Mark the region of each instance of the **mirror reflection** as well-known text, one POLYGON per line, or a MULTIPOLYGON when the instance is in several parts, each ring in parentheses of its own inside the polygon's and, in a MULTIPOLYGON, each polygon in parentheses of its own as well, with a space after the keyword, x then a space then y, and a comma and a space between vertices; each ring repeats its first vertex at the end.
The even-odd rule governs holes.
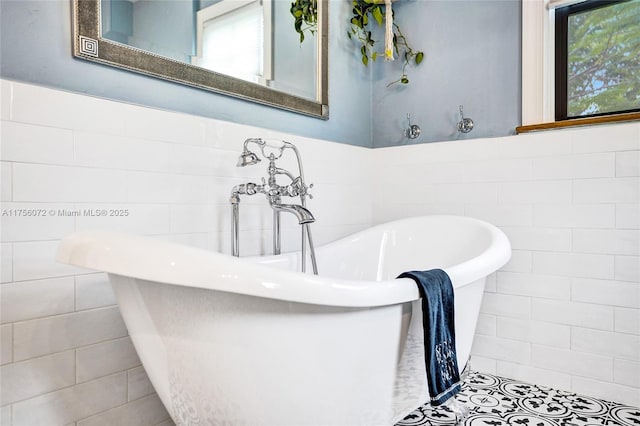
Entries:
POLYGON ((318 100, 318 60, 317 43, 310 39, 300 44, 299 36, 294 29, 294 20, 289 10, 291 5, 290 0, 101 0, 102 37, 120 43, 170 59, 203 68, 307 99, 318 100))

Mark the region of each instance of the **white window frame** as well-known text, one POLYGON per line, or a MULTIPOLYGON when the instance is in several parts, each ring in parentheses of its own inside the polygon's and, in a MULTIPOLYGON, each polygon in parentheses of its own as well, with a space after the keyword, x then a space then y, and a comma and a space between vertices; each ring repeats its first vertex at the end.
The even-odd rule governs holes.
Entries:
POLYGON ((555 121, 554 100, 554 84, 555 62, 554 57, 555 49, 554 45, 555 33, 555 11, 548 7, 549 0, 522 0, 522 125, 529 125, 555 121))
POLYGON ((204 24, 208 21, 212 19, 218 18, 226 14, 247 6, 257 3, 262 4, 263 18, 263 39, 264 43, 263 50, 263 72, 262 76, 256 76, 258 84, 267 85, 272 79, 272 47, 273 43, 272 18, 272 7, 271 0, 223 0, 196 12, 196 40, 197 56, 192 59, 193 65, 198 65, 198 58, 201 58, 203 54, 203 34, 204 24))
POLYGON ((587 0, 522 0, 522 126, 555 122, 555 8, 565 7, 586 1, 587 0))

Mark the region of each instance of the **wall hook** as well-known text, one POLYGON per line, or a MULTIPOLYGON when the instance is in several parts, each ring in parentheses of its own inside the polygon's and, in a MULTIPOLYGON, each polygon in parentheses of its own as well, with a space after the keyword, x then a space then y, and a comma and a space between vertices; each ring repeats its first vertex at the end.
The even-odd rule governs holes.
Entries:
POLYGON ((457 127, 459 132, 464 133, 468 133, 472 131, 474 127, 474 123, 472 119, 467 117, 467 118, 464 117, 463 112, 463 105, 460 105, 459 108, 461 120, 458 124, 457 127))
POLYGON ((414 139, 418 138, 421 133, 421 129, 418 125, 414 124, 412 126, 411 121, 410 115, 411 114, 407 113, 407 118, 409 123, 409 127, 407 128, 405 132, 405 136, 410 139, 414 139))

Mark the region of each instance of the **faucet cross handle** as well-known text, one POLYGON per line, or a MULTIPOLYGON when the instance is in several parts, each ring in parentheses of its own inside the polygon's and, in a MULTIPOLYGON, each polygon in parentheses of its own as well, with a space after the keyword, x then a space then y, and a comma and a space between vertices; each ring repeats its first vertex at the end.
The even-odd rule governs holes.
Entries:
POLYGON ((302 177, 295 177, 290 184, 285 187, 282 187, 284 194, 282 194, 292 197, 300 196, 304 196, 308 195, 311 199, 313 197, 308 193, 308 191, 313 185, 306 186, 302 181, 302 177))
POLYGON ((313 188, 314 184, 312 182, 304 191, 304 195, 309 197, 311 199, 315 198, 313 196, 313 195, 308 192, 309 189, 313 188))
POLYGON ((263 193, 265 192, 266 184, 264 178, 261 179, 262 183, 261 185, 256 183, 251 182, 246 184, 244 184, 244 192, 248 195, 254 195, 258 193, 263 193))
POLYGON ((301 177, 297 177, 292 183, 292 185, 297 189, 295 190, 296 194, 294 195, 299 195, 303 197, 308 196, 311 200, 313 197, 309 192, 309 190, 315 185, 311 184, 307 186, 303 183, 301 177))

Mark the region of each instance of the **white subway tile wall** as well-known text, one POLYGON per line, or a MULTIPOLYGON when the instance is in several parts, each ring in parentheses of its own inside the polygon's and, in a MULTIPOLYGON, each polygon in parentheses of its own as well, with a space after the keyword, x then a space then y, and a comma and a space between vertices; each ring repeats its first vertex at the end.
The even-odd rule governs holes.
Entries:
MULTIPOLYGON (((264 129, 119 103, 0 79, 2 97, 0 131, 1 268, 0 303, 0 422, 3 426, 38 425, 171 425, 168 415, 154 391, 129 338, 106 275, 60 264, 53 259, 60 239, 75 231, 100 229, 135 233, 220 251, 229 251, 229 193, 233 185, 263 176, 266 166, 239 168, 235 166, 243 141, 249 137, 279 138, 294 142, 301 152, 307 181, 315 184, 309 206, 317 219, 313 236, 318 245, 372 225, 371 151, 363 148, 283 134, 264 129), (128 216, 92 216, 84 213, 103 209, 128 210, 128 216), (23 216, 21 212, 40 212, 38 216, 23 216)), ((271 212, 264 199, 244 199, 242 206, 241 249, 243 256, 271 252, 271 212)), ((283 246, 287 251, 299 248, 298 227, 284 218, 283 246)), ((285 166, 294 169, 295 163, 289 160, 285 166)))
POLYGON ((447 210, 486 220, 502 228, 509 237, 514 248, 512 260, 496 274, 497 280, 487 285, 473 351, 472 365, 474 369, 633 405, 640 405, 640 124, 636 122, 528 134, 494 139, 480 139, 376 149, 373 156, 376 169, 390 172, 377 174, 379 191, 374 194, 374 222, 410 216, 420 210, 442 211, 447 210), (449 196, 444 194, 451 188, 455 188, 449 196))
MULTIPOLYGON (((640 406, 640 164, 640 124, 634 123, 547 132, 500 138, 426 144, 372 150, 283 134, 259 128, 135 106, 2 80, 2 109, 0 157, 2 211, 45 211, 47 217, 1 216, 0 337, 1 420, 3 425, 171 424, 132 347, 105 274, 57 264, 53 258, 59 239, 76 230, 103 229, 136 233, 219 251, 229 251, 228 193, 232 185, 260 177, 263 169, 234 167, 244 138, 257 136, 293 140, 302 152, 307 180, 316 184, 309 206, 318 219, 313 235, 318 245, 384 221, 422 214, 457 214, 481 218, 502 227, 514 246, 511 262, 489 277, 472 356, 474 369, 640 406), (128 217, 93 217, 82 213, 98 209, 126 209, 128 217)), ((271 212, 261 199, 246 199, 242 202, 241 247, 243 254, 269 253, 271 245, 271 212)), ((294 222, 284 221, 283 245, 295 250, 300 242, 294 222)))

